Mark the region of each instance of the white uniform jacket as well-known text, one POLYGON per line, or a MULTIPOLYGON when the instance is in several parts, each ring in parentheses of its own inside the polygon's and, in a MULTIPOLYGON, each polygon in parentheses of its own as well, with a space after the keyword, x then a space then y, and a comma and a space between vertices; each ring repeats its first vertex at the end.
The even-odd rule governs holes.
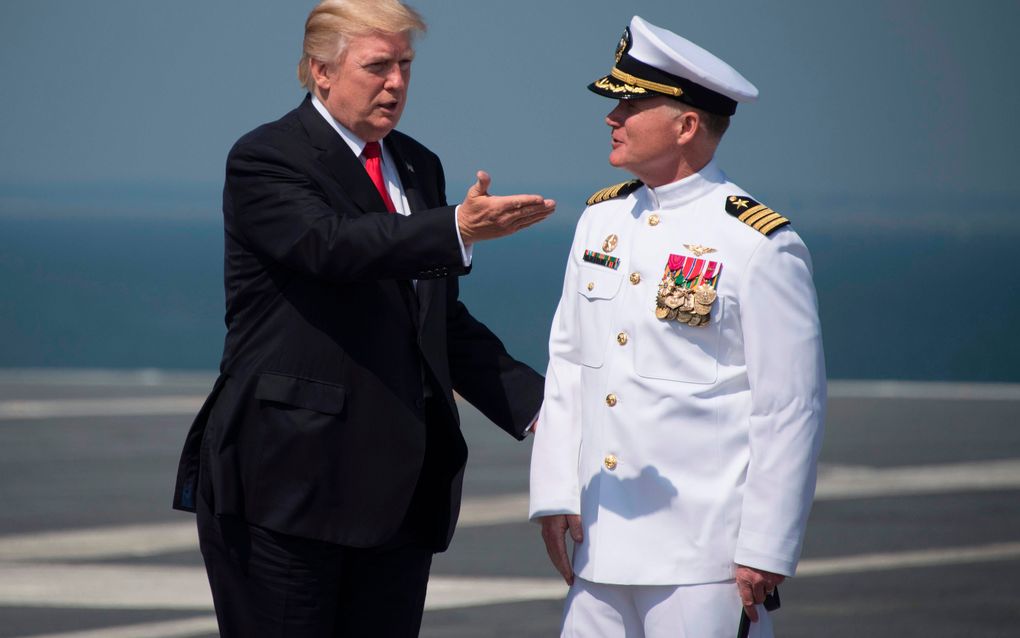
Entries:
POLYGON ((643 186, 626 196, 587 207, 579 221, 567 265, 562 296, 552 324, 546 388, 532 452, 530 515, 581 514, 585 540, 574 548, 574 573, 589 581, 620 584, 694 584, 732 579, 735 562, 788 576, 794 573, 814 492, 826 397, 822 343, 809 253, 799 236, 787 225, 766 236, 726 212, 727 198, 747 195, 711 163, 699 173, 654 190, 643 186), (709 325, 696 327, 655 317, 657 290, 671 255, 695 257, 698 252, 721 268, 709 325), (617 258, 616 268, 584 260, 586 250, 617 258))

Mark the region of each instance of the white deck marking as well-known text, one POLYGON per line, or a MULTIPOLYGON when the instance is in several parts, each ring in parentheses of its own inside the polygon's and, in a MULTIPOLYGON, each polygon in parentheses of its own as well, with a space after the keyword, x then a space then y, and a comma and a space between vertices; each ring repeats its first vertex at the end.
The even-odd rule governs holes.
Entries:
MULTIPOLYGON (((43 608, 149 609, 209 611, 212 606, 204 568, 198 567, 113 566, 109 565, 9 564, 1 565, 4 576, 0 581, 0 605, 43 608)), ((977 546, 942 548, 902 552, 878 553, 801 561, 797 577, 804 578, 851 573, 906 569, 1020 559, 1020 541, 977 546)), ((566 585, 559 578, 491 578, 435 576, 430 581, 425 609, 434 610, 528 601, 562 599, 566 593, 566 585)), ((208 632, 210 619, 204 617, 170 622, 163 621, 93 632, 52 634, 46 638, 147 638, 153 636, 185 636, 208 632)))
POLYGON ((145 557, 184 551, 197 551, 198 545, 196 524, 193 516, 182 515, 180 522, 117 526, 83 529, 44 532, 0 537, 0 562, 11 561, 41 561, 86 560, 145 557))
POLYGON ((862 398, 871 399, 882 398, 924 400, 969 400, 992 401, 1020 401, 1020 384, 1002 383, 971 383, 919 381, 841 380, 831 380, 828 384, 828 394, 830 398, 862 398))
POLYGON ((0 368, 0 385, 71 386, 126 386, 130 387, 187 386, 195 386, 199 388, 211 389, 216 377, 215 372, 170 370, 153 368, 131 369, 48 368, 47 368, 0 368))
POLYGON ((214 615, 203 615, 203 616, 181 620, 165 621, 101 628, 100 629, 46 634, 42 635, 34 634, 23 638, 185 638, 218 633, 218 628, 216 619, 214 615))
MULTIPOLYGON (((0 563, 3 577, 0 581, 0 606, 114 609, 212 610, 212 600, 204 567, 177 567, 125 565, 0 563)), ((499 578, 435 576, 430 579, 425 609, 435 610, 525 601, 564 598, 567 588, 562 580, 550 578, 499 578)))
POLYGON ((1003 560, 1014 560, 1020 558, 1020 542, 1009 542, 978 546, 930 549, 901 552, 877 553, 822 559, 813 559, 801 561, 796 574, 796 578, 863 572, 867 572, 975 563, 1003 560))
MULTIPOLYGON (((843 466, 822 466, 816 497, 817 501, 1020 489, 1020 458, 1005 460, 909 467, 875 468, 843 466)), ((0 536, 0 561, 56 561, 144 557, 197 549, 196 529, 193 517, 182 514, 179 522, 160 523, 33 533, 21 535, 0 536)), ((464 498, 459 526, 463 528, 527 522, 528 496, 525 492, 498 496, 464 498)))
POLYGON ((916 466, 881 468, 846 466, 821 466, 815 500, 835 500, 879 497, 979 491, 1020 489, 1020 459, 1002 460, 916 466))
POLYGON ((0 421, 64 418, 102 417, 134 416, 195 415, 205 400, 204 396, 186 395, 178 396, 87 399, 12 400, 0 401, 0 421))
MULTIPOLYGON (((0 421, 115 416, 195 415, 205 399, 205 393, 173 396, 82 399, 0 400, 0 421)), ((829 381, 829 398, 845 399, 849 398, 882 399, 993 401, 1020 401, 1020 384, 889 381, 829 381)), ((175 382, 205 385, 203 375, 175 375, 158 371, 144 371, 120 373, 96 370, 91 376, 71 372, 57 373, 32 373, 0 370, 0 384, 26 380, 35 384, 58 383, 85 385, 94 377, 94 385, 126 385, 149 386, 169 385, 175 382)))

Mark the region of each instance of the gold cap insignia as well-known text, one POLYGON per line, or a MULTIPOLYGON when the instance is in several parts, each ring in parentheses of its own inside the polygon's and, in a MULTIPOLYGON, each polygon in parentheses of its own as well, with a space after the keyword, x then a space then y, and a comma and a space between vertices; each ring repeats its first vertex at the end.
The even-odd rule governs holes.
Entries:
POLYGON ((626 27, 621 37, 615 52, 615 60, 618 64, 629 46, 630 42, 630 32, 629 27, 626 27))

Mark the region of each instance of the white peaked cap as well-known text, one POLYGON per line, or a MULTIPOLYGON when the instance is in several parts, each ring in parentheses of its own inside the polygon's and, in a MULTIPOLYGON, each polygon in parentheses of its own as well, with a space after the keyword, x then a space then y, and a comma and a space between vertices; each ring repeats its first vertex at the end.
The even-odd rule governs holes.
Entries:
POLYGON ((658 95, 666 95, 710 112, 730 115, 735 111, 737 103, 752 102, 759 96, 757 88, 732 67, 713 54, 673 32, 651 24, 638 16, 634 16, 619 43, 616 54, 616 63, 611 73, 588 87, 598 94, 619 99, 636 99, 658 95))

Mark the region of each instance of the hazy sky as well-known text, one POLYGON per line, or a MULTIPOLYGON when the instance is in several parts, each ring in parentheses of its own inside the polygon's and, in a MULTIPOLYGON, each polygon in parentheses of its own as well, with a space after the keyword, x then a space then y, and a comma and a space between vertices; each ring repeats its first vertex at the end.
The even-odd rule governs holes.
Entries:
MULTIPOLYGON (((733 179, 753 192, 820 194, 864 193, 924 198, 1017 192, 1020 96, 1015 65, 1020 56, 1015 30, 1020 21, 1020 2, 885 0, 830 1, 822 0, 677 2, 423 0, 413 3, 425 16, 431 28, 418 45, 409 104, 400 127, 438 152, 446 166, 453 200, 479 167, 493 172, 496 191, 525 186, 559 198, 589 191, 628 177, 606 165, 609 135, 602 119, 613 103, 588 92, 585 85, 609 70, 619 35, 633 14, 674 30, 724 58, 760 88, 760 101, 740 107, 721 151, 721 163, 733 179)), ((238 135, 297 106, 304 94, 295 77, 304 20, 312 1, 3 0, 0 11, 0 212, 21 198, 42 197, 54 186, 121 188, 219 188, 225 154, 238 135)))

